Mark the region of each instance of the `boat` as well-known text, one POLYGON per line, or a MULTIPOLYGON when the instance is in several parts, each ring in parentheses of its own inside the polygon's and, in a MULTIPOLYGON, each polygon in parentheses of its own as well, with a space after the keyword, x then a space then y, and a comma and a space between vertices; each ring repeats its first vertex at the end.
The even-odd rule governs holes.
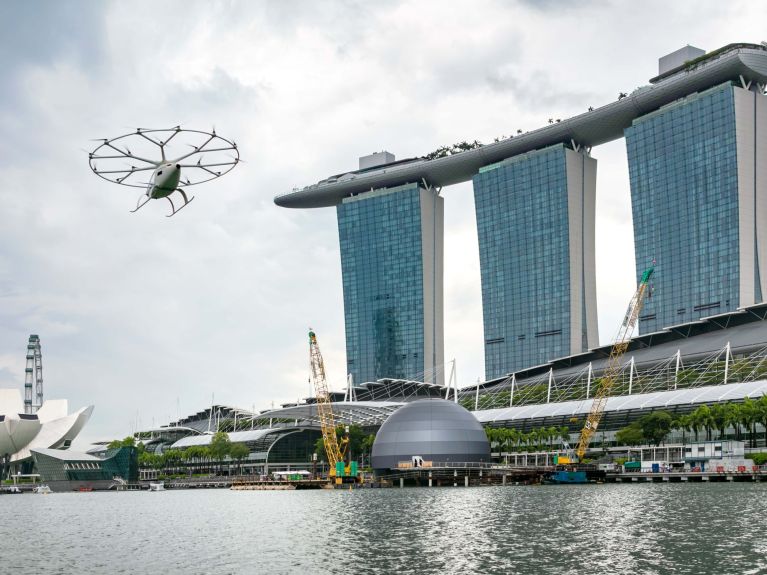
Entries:
POLYGON ((149 485, 149 491, 163 491, 165 490, 163 482, 150 482, 149 485))
POLYGON ((44 484, 39 485, 33 488, 33 493, 40 494, 49 494, 52 492, 49 486, 44 484))

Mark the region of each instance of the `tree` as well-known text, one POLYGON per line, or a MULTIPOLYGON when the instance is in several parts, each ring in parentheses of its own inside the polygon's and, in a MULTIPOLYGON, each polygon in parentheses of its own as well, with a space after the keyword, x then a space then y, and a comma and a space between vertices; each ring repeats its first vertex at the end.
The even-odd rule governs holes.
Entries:
POLYGON ((716 403, 711 406, 711 417, 714 421, 714 426, 719 432, 719 437, 720 439, 724 438, 724 432, 730 424, 727 406, 723 403, 716 403))
POLYGON ((686 436, 686 432, 691 431, 691 415, 678 415, 674 420, 672 427, 673 429, 682 430, 682 443, 685 443, 686 436))
POLYGON ((698 407, 692 414, 693 421, 696 434, 696 442, 698 438, 698 431, 702 428, 706 430, 706 436, 709 441, 712 439, 712 430, 715 426, 715 422, 712 415, 711 410, 708 405, 705 404, 698 407))
POLYGON ((763 395, 756 403, 756 420, 763 426, 765 435, 765 445, 767 445, 767 395, 763 395))
POLYGON ((645 440, 642 428, 637 421, 621 429, 616 434, 616 441, 620 444, 634 446, 643 444, 645 440))
POLYGON ((215 433, 211 441, 209 448, 211 456, 218 462, 220 470, 221 464, 229 453, 232 445, 227 432, 220 431, 215 433))
POLYGON ((162 459, 161 463, 163 468, 167 471, 168 467, 177 467, 182 459, 182 454, 180 450, 172 449, 167 451, 162 454, 162 459))
POLYGON ((751 445, 751 447, 754 447, 756 443, 755 438, 756 433, 755 429, 755 425, 758 419, 758 408, 755 401, 747 397, 740 406, 739 413, 739 418, 740 422, 745 428, 748 431, 751 445))
POLYGON ((672 427, 673 419, 670 413, 666 411, 655 411, 641 417, 638 422, 640 428, 644 439, 656 445, 660 445, 668 434, 672 427))
POLYGON ((327 455, 325 450, 324 439, 321 437, 316 440, 315 445, 315 451, 317 454, 318 460, 322 460, 327 461, 327 455))
POLYGON ((243 443, 235 443, 231 445, 229 452, 230 457, 235 460, 238 464, 238 473, 242 474, 242 461, 247 458, 250 452, 247 446, 243 443))
POLYGON ((113 440, 107 445, 107 449, 116 449, 122 447, 130 447, 135 446, 135 440, 133 436, 129 436, 121 440, 113 440))

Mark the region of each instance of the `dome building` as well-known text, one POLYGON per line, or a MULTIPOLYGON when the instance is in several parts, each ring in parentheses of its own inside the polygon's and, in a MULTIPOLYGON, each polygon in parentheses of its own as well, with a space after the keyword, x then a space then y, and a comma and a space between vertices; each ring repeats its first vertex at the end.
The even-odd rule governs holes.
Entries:
POLYGON ((416 464, 432 462, 436 466, 441 463, 487 463, 491 461, 490 446, 483 427, 471 413, 459 404, 441 399, 417 400, 405 405, 392 414, 383 424, 377 434, 372 448, 371 463, 377 473, 384 473, 391 469, 397 469, 401 463, 416 464))

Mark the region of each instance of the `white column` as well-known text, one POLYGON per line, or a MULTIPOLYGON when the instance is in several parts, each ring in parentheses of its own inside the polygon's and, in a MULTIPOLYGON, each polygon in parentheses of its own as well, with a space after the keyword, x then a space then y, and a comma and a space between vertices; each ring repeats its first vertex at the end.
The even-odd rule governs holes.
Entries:
POLYGON ((587 381, 586 399, 590 398, 590 388, 593 372, 592 368, 592 364, 591 362, 589 363, 587 381))
POLYGON ((674 388, 676 391, 677 387, 678 375, 680 367, 681 359, 681 352, 682 351, 678 350, 676 356, 675 378, 674 383, 674 388))
POLYGON ((724 384, 726 385, 728 381, 729 364, 731 352, 731 345, 729 341, 728 342, 726 348, 725 368, 724 375, 724 384))
POLYGON ((635 365, 635 361, 634 356, 631 357, 630 366, 630 372, 629 385, 628 394, 631 395, 632 393, 633 384, 633 380, 635 365))
POLYGON ((509 407, 513 407, 514 392, 515 386, 515 374, 513 374, 512 377, 511 383, 510 402, 509 407))
POLYGON ((457 381, 457 372, 456 361, 454 358, 453 363, 453 374, 454 376, 453 383, 454 403, 458 403, 457 381))
POLYGON ((551 367, 549 372, 549 376, 547 394, 547 399, 546 403, 548 404, 550 401, 551 388, 553 379, 553 367, 551 367))

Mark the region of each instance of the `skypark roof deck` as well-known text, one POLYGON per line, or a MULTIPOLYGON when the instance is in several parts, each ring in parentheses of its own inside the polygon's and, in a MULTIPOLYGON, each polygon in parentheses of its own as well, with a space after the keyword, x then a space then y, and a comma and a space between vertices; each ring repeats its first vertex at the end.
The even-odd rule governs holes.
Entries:
POLYGON ((577 146, 593 147, 623 137, 623 130, 631 125, 633 120, 689 95, 729 81, 737 82, 745 86, 756 82, 763 90, 767 80, 767 46, 741 43, 725 46, 651 80, 652 84, 637 89, 625 97, 601 107, 521 135, 449 156, 429 160, 418 158, 393 163, 331 177, 318 183, 274 197, 276 205, 293 208, 317 208, 337 205, 346 197, 375 189, 423 181, 432 186, 440 187, 467 181, 484 166, 515 156, 560 143, 571 143, 577 146))

